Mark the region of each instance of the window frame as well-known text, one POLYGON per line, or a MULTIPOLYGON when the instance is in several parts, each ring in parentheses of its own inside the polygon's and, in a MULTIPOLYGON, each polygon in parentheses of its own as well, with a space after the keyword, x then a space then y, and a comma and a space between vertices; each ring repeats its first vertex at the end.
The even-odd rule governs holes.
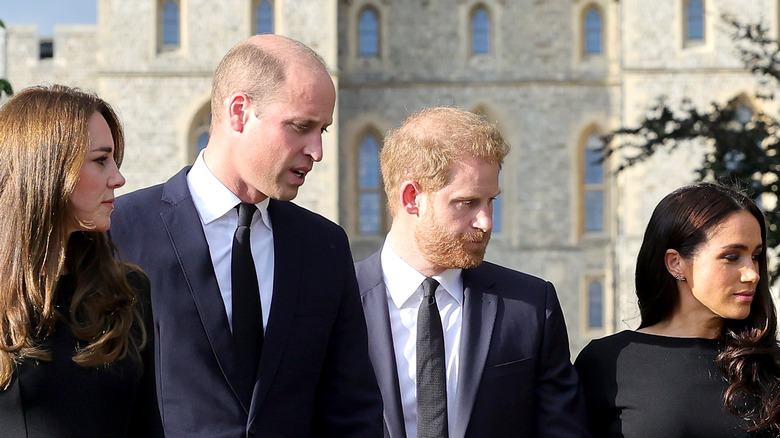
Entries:
POLYGON ((158 5, 158 53, 179 50, 182 45, 182 0, 159 0, 158 5), (167 11, 166 10, 170 4, 175 7, 176 41, 175 43, 169 42, 166 41, 169 22, 168 21, 169 17, 166 16, 167 11))
POLYGON ((368 128, 361 133, 358 137, 357 146, 355 150, 355 169, 354 173, 355 181, 355 224, 354 228, 356 236, 367 237, 383 236, 387 232, 388 226, 386 215, 386 209, 387 201, 379 164, 379 157, 381 150, 383 139, 377 130, 373 128, 368 128), (361 172, 363 161, 364 146, 367 138, 373 138, 376 149, 376 174, 378 178, 376 187, 365 187, 362 185, 361 172), (376 195, 378 202, 377 216, 378 228, 375 232, 365 232, 362 230, 363 218, 361 200, 364 195, 376 195))
POLYGON ((250 14, 252 22, 252 35, 267 34, 274 34, 276 30, 275 13, 275 4, 274 0, 253 0, 251 14, 250 14), (270 8, 270 32, 260 32, 260 7, 264 4, 268 4, 270 8))
POLYGON ((378 9, 372 5, 366 5, 359 9, 356 18, 356 57, 363 59, 373 59, 381 57, 381 16, 378 9), (364 30, 363 26, 364 22, 363 19, 364 15, 369 13, 373 15, 375 28, 373 30, 373 51, 368 51, 364 54, 363 39, 365 31, 369 31, 372 29, 364 30))
POLYGON ((492 51, 492 34, 491 30, 492 26, 492 18, 489 10, 486 5, 478 2, 472 9, 469 15, 469 52, 470 56, 483 56, 490 55, 492 51), (483 30, 477 28, 478 23, 476 22, 477 16, 480 12, 484 13, 486 28, 484 31, 484 35, 480 32, 483 30), (482 51, 478 51, 475 42, 477 40, 478 36, 485 39, 486 48, 482 51), (477 30, 481 30, 478 35, 477 30))
POLYGON ((707 27, 706 13, 707 9, 705 0, 683 0, 683 40, 685 46, 695 46, 702 45, 706 42, 707 34, 706 25, 707 27), (691 22, 692 24, 691 6, 695 1, 701 6, 700 15, 698 15, 701 32, 700 36, 691 37, 691 22))
POLYGON ((600 162, 601 180, 597 183, 588 182, 588 169, 589 150, 596 150, 595 141, 598 141, 603 148, 603 142, 598 134, 596 129, 589 129, 581 142, 580 151, 580 158, 579 162, 580 174, 579 184, 580 188, 580 206, 579 210, 580 222, 580 235, 602 235, 607 232, 607 179, 608 175, 607 170, 606 161, 600 162), (588 230, 588 205, 587 198, 589 193, 601 193, 601 225, 600 229, 588 230))
POLYGON ((583 11, 582 20, 582 52, 583 56, 588 57, 598 56, 604 54, 604 21, 601 9, 595 5, 590 5, 583 11), (589 37, 592 33, 589 24, 589 17, 593 16, 594 13, 598 21, 598 46, 597 51, 590 51, 589 44, 589 37))

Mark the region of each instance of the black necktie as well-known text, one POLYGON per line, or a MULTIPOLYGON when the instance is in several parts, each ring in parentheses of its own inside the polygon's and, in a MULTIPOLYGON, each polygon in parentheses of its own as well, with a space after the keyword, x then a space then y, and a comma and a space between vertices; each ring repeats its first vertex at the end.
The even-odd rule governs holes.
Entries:
POLYGON ((448 438, 448 429, 444 341, 442 325, 435 297, 435 291, 439 284, 434 278, 426 278, 422 284, 423 292, 423 299, 418 311, 417 330, 417 424, 418 438, 448 438))
POLYGON ((249 394, 243 394, 250 399, 256 376, 258 363, 263 343, 263 333, 262 314, 257 277, 250 244, 250 226, 253 215, 257 209, 255 205, 241 202, 238 206, 238 225, 234 235, 231 258, 232 318, 233 336, 236 344, 241 371, 245 378, 246 388, 249 394))

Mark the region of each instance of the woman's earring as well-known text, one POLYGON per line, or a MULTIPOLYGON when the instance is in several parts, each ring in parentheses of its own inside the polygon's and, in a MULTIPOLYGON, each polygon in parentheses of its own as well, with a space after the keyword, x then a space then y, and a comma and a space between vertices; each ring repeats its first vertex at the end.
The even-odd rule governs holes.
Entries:
POLYGON ((674 277, 677 281, 686 281, 686 279, 683 275, 679 274, 675 274, 674 277))

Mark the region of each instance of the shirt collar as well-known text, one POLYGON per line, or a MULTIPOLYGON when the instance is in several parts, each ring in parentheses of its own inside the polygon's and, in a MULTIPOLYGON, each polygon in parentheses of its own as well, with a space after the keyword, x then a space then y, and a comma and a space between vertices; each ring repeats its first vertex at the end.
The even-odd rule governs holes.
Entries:
MULTIPOLYGON (((187 180, 194 203, 204 225, 208 224, 224 216, 234 208, 241 200, 222 183, 208 168, 203 158, 203 151, 201 151, 196 159, 187 176, 187 180)), ((267 197, 262 202, 255 204, 261 214, 262 220, 268 228, 272 229, 268 212, 269 198, 267 197)))
MULTIPOLYGON (((391 246, 389 239, 386 239, 382 248, 380 256, 384 282, 390 297, 399 309, 405 304, 415 306, 419 303, 410 301, 415 295, 425 276, 407 263, 399 256, 391 246)), ((463 301, 462 269, 448 269, 438 275, 433 276, 450 295, 461 305, 463 301)))

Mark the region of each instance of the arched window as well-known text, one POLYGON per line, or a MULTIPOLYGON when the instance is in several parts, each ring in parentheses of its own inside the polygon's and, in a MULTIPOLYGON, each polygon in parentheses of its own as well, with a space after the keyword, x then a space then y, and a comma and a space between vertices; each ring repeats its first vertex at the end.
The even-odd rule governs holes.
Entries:
POLYGON ((705 15, 703 0, 688 0, 685 13, 686 21, 686 37, 688 41, 700 41, 704 40, 705 34, 705 29, 704 25, 705 15))
POLYGON ((254 13, 255 19, 255 34, 270 34, 274 33, 274 19, 273 2, 269 0, 262 0, 258 2, 257 1, 254 13))
POLYGON ((164 3, 162 10, 162 21, 161 25, 162 37, 162 45, 165 47, 178 47, 180 43, 180 12, 178 2, 173 0, 169 0, 164 3))
POLYGON ((587 317, 588 329, 600 329, 604 327, 604 296, 602 284, 599 280, 593 280, 588 284, 587 295, 587 309, 588 313, 587 317))
POLYGON ((585 15, 584 26, 584 41, 585 55, 598 54, 602 53, 602 22, 601 15, 596 7, 591 7, 585 15))
POLYGON ((207 146, 210 137, 209 135, 209 131, 211 120, 210 105, 207 103, 199 110, 193 118, 190 127, 189 140, 189 147, 188 158, 192 160, 207 146))
POLYGON ((485 8, 481 6, 475 8, 471 16, 471 32, 472 54, 485 54, 489 53, 490 47, 490 20, 487 12, 485 8))
POLYGON ((207 145, 210 137, 208 131, 204 132, 203 132, 198 136, 197 145, 197 153, 200 153, 207 145))
MULTIPOLYGON (((502 230, 502 217, 503 213, 502 202, 502 194, 493 200, 493 213, 492 217, 493 221, 493 226, 492 233, 500 233, 502 230)), ((503 187, 502 186, 503 173, 499 173, 499 188, 503 187)))
POLYGON ((358 35, 359 57, 378 57, 379 53, 379 32, 378 13, 372 8, 366 8, 359 14, 358 25, 358 35))
POLYGON ((358 210, 359 214, 358 231, 360 235, 376 235, 383 232, 383 205, 382 186, 379 165, 379 147, 380 141, 374 134, 365 134, 360 143, 358 162, 358 210))
POLYGON ((589 233, 600 232, 604 231, 605 188, 604 181, 604 167, 601 161, 602 154, 601 151, 603 144, 600 138, 596 134, 591 134, 585 143, 583 154, 583 212, 584 232, 589 233))

